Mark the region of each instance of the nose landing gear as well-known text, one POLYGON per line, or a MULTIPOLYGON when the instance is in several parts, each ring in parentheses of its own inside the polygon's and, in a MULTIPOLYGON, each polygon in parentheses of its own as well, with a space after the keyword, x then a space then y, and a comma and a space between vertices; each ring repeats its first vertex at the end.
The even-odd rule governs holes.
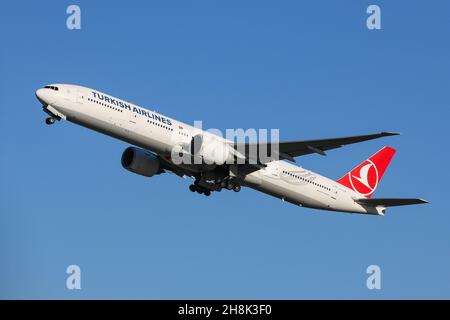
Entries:
POLYGON ((65 116, 58 111, 53 107, 49 105, 44 105, 43 104, 42 109, 48 116, 45 120, 45 122, 47 125, 51 125, 55 123, 56 121, 60 121, 62 119, 66 119, 66 116, 65 116))
POLYGON ((55 123, 56 121, 57 120, 53 117, 49 117, 47 118, 46 118, 45 122, 47 125, 51 125, 55 123))

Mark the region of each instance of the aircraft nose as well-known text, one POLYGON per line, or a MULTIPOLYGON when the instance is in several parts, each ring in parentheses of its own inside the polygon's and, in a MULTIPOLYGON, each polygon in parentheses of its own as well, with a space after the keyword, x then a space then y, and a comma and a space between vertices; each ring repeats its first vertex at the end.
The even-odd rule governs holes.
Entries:
POLYGON ((36 90, 35 94, 38 100, 44 105, 49 104, 45 101, 48 99, 48 96, 46 92, 48 90, 41 88, 37 90, 36 90))
POLYGON ((37 90, 36 90, 35 94, 37 99, 42 102, 43 102, 43 97, 44 95, 43 91, 44 91, 43 89, 39 89, 37 90))

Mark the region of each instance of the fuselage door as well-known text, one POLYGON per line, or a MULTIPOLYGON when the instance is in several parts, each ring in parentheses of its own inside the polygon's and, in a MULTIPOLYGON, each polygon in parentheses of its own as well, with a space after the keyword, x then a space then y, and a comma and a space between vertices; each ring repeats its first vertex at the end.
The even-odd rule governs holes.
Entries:
POLYGON ((79 104, 83 104, 84 102, 85 97, 83 92, 78 90, 74 91, 73 94, 77 97, 75 98, 77 103, 79 104))
POLYGON ((132 127, 136 126, 136 125, 138 121, 138 116, 135 111, 134 113, 132 110, 129 110, 128 113, 129 119, 129 123, 130 127, 132 127))
POLYGON ((339 193, 339 189, 337 185, 333 185, 332 190, 330 193, 330 195, 333 200, 337 200, 339 193))

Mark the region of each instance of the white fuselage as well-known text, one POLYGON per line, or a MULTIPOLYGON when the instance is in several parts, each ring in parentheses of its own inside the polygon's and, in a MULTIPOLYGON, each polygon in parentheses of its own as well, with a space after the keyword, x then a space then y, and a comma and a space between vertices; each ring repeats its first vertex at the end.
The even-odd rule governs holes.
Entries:
MULTIPOLYGON (((39 89, 36 94, 43 104, 47 105, 47 110, 58 117, 127 142, 153 152, 167 159, 175 146, 182 144, 190 143, 192 137, 200 133, 221 141, 227 141, 210 133, 126 101, 92 89, 75 85, 61 84, 54 84, 59 90, 45 89, 39 89)), ((361 197, 358 193, 332 180, 313 172, 285 161, 272 161, 266 167, 248 174, 241 183, 246 186, 300 206, 327 210, 359 213, 382 214, 381 208, 368 207, 358 204, 354 200, 361 197)))

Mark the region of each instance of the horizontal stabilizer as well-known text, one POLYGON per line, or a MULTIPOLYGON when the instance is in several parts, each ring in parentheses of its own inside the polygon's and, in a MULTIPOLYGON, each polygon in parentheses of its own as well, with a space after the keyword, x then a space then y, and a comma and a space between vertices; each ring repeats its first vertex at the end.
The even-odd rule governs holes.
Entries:
POLYGON ((362 205, 373 206, 373 207, 380 206, 386 207, 397 206, 408 205, 419 204, 428 203, 427 201, 422 199, 408 198, 377 198, 371 199, 364 198, 356 200, 356 202, 362 205))

